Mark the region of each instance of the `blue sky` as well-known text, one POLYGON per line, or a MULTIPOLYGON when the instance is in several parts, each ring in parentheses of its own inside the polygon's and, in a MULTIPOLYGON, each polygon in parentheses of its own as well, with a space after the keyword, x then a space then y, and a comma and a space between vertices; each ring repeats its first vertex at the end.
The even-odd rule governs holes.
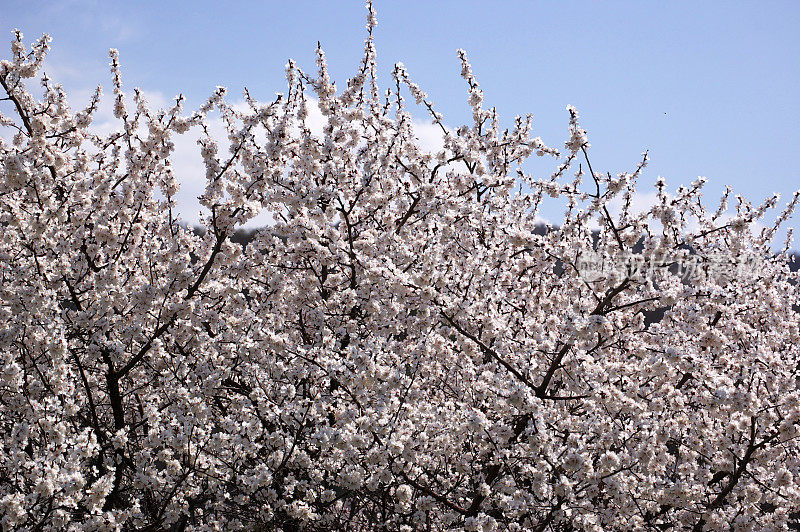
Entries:
MULTIPOLYGON (((632 169, 645 148, 650 150, 651 162, 641 184, 648 187, 661 174, 673 188, 703 175, 709 178, 707 199, 712 203, 726 184, 755 202, 776 191, 787 201, 800 185, 800 1, 654 2, 612 1, 582 2, 392 2, 376 0, 379 24, 376 33, 379 63, 385 87, 392 64, 401 60, 453 127, 470 120, 456 49, 466 49, 489 106, 496 106, 508 124, 516 114, 533 113, 538 134, 550 145, 561 147, 567 135, 567 103, 577 106, 589 135, 593 167, 614 173, 632 169)), ((109 88, 108 48, 119 48, 126 87, 137 86, 168 99, 181 91, 196 106, 218 85, 228 86, 231 99, 237 99, 245 86, 262 101, 285 89, 285 62, 292 57, 304 68, 313 71, 315 42, 321 41, 339 86, 354 72, 363 49, 365 11, 362 2, 180 1, 0 0, 0 29, 8 42, 13 28, 21 28, 29 41, 47 31, 54 39, 47 70, 78 96, 99 82, 109 88)), ((800 228, 797 215, 790 225, 800 228)))

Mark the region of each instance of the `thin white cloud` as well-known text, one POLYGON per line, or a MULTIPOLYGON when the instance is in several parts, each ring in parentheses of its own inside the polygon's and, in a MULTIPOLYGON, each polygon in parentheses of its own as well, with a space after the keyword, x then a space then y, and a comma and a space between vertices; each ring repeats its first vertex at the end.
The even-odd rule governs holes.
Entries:
POLYGON ((437 152, 443 149, 444 145, 444 138, 442 130, 437 124, 414 119, 412 122, 414 133, 419 142, 419 146, 423 151, 432 152, 437 152))
POLYGON ((47 20, 54 20, 69 17, 73 24, 77 24, 86 29, 91 29, 94 33, 98 31, 113 42, 124 42, 134 37, 140 33, 138 19, 129 11, 123 14, 124 5, 114 4, 110 2, 100 2, 96 0, 60 0, 47 3, 40 11, 41 17, 47 20))

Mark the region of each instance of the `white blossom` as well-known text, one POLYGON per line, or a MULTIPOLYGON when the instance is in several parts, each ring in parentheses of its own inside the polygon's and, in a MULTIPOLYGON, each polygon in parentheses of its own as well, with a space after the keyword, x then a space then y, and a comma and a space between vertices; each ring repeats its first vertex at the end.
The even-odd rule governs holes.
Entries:
POLYGON ((244 106, 230 104, 220 86, 197 111, 184 111, 182 95, 167 109, 153 109, 140 91, 123 92, 119 54, 111 50, 111 101, 117 126, 110 134, 92 129, 102 91, 83 109, 73 113, 64 90, 41 72, 50 38, 26 48, 18 31, 0 68, 3 97, 0 128, 0 525, 5 530, 327 530, 511 530, 784 529, 796 525, 800 502, 800 411, 798 275, 789 268, 788 251, 772 253, 773 238, 800 202, 797 194, 780 210, 776 223, 754 232, 778 198, 754 205, 725 191, 718 208, 707 210, 701 199, 705 178, 670 193, 663 177, 656 182, 656 204, 640 213, 629 209, 648 154, 626 173, 590 172, 587 135, 570 106, 564 156, 535 136, 530 115, 507 122, 488 106, 464 50, 458 53, 472 119, 452 129, 400 62, 387 94, 378 92, 373 9, 369 2, 363 58, 354 76, 337 92, 320 45, 314 74, 289 61, 286 93, 261 104, 247 93, 244 106), (203 228, 182 227, 174 201, 180 185, 173 163, 178 136, 193 134, 205 169, 203 228), (412 106, 428 115, 442 134, 443 148, 430 154, 415 137, 412 106), (274 221, 241 246, 236 230, 266 209, 274 221), (542 204, 551 197, 567 206, 564 219, 546 227, 538 223, 542 204), (526 175, 524 162, 535 155, 556 158, 550 178, 526 175), (310 132, 309 113, 317 103, 325 121, 321 134, 310 132), (586 273, 585 264, 602 260, 614 267, 586 273), (616 216, 609 207, 618 197, 625 207, 616 216), (210 126, 218 115, 224 134, 210 126), (25 84, 38 75, 41 89, 25 84))

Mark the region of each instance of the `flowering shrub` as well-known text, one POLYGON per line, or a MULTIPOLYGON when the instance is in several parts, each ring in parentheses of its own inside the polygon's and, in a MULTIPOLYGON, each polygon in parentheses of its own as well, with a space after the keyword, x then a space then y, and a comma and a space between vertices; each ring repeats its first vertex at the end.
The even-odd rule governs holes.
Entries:
POLYGON ((316 76, 287 64, 288 92, 265 105, 247 97, 245 109, 227 103, 221 87, 198 111, 186 114, 181 96, 169 110, 152 110, 137 90, 131 109, 123 93, 117 54, 110 54, 117 131, 101 135, 91 129, 101 90, 84 110, 71 111, 64 90, 39 72, 49 45, 45 37, 27 51, 17 33, 10 60, 0 62, 3 137, 0 141, 0 521, 4 529, 279 529, 428 530, 787 529, 800 509, 800 391, 797 275, 771 246, 775 233, 799 201, 796 195, 774 224, 756 228, 777 197, 757 206, 738 197, 734 214, 728 214, 727 193, 716 211, 701 204, 702 179, 670 196, 659 180, 656 206, 637 213, 631 206, 646 157, 634 171, 613 176, 592 171, 586 133, 569 107, 569 136, 563 153, 533 136, 530 116, 501 131, 495 111, 486 107, 464 51, 459 54, 475 123, 451 130, 399 63, 385 96, 377 88, 371 5, 363 63, 342 92, 335 91, 320 48, 316 76), (202 235, 178 226, 174 198, 179 185, 170 162, 175 137, 197 130, 208 182, 200 201, 208 210, 202 235), (410 94, 441 129, 445 147, 430 153, 417 142, 404 94, 410 94), (655 260, 649 268, 613 268, 585 276, 586 258, 625 256, 634 250, 655 260), (245 246, 230 241, 236 229, 267 208, 275 221, 245 246), (537 213, 550 195, 569 206, 559 227, 537 231, 537 213), (541 180, 524 172, 523 161, 533 156, 554 158, 553 176, 541 180), (306 120, 315 101, 327 121, 322 135, 313 135, 306 120), (206 124, 211 111, 221 113, 229 139, 213 138, 206 124), (670 264, 691 259, 697 266, 689 283, 670 264), (756 268, 703 268, 723 256, 756 268), (37 97, 25 85, 39 74, 42 89, 37 97), (644 320, 659 308, 663 318, 644 320))

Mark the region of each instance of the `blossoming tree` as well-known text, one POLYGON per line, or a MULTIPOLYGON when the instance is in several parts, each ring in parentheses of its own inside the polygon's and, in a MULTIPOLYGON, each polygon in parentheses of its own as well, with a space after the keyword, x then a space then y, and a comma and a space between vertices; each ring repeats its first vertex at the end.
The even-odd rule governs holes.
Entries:
POLYGON ((136 90, 132 108, 124 95, 116 51, 110 55, 117 131, 101 135, 90 127, 101 96, 99 88, 86 110, 72 111, 62 88, 39 72, 49 44, 44 37, 28 51, 17 33, 10 60, 0 62, 0 303, 0 522, 4 529, 278 529, 429 530, 786 529, 800 510, 800 391, 797 275, 772 247, 775 233, 799 201, 796 195, 774 224, 754 228, 777 198, 756 206, 740 198, 734 208, 707 209, 701 201, 702 179, 669 195, 660 180, 656 205, 639 213, 630 207, 647 157, 632 171, 613 176, 592 170, 586 134, 569 108, 569 135, 563 154, 532 135, 531 117, 517 117, 512 128, 501 130, 495 110, 487 108, 464 52, 459 52, 474 123, 451 130, 401 64, 394 66, 392 87, 384 93, 377 88, 372 6, 363 61, 342 92, 331 83, 321 48, 315 76, 287 64, 288 91, 273 101, 261 104, 246 94, 246 110, 227 103, 222 88, 194 113, 185 113, 181 96, 169 109, 153 110, 136 90), (207 210, 203 235, 178 226, 175 199, 179 185, 171 161, 175 137, 198 130, 207 183, 201 202, 207 210), (434 153, 422 148, 414 135, 407 95, 440 126, 445 146, 434 153), (245 247, 230 241, 236 229, 267 208, 275 221, 245 247), (654 259, 646 269, 627 266, 586 273, 587 258, 633 256, 654 259), (568 209, 558 227, 537 231, 537 214, 550 196, 563 199, 568 209), (525 173, 522 163, 533 156, 554 158, 554 174, 543 179, 525 173), (326 119, 323 135, 312 135, 306 116, 315 103, 326 119), (220 112, 229 138, 213 138, 207 123, 211 111, 220 112), (757 268, 717 268, 722 257, 757 264, 757 268), (674 266, 691 261, 696 267, 690 283, 674 266), (38 76, 42 90, 31 92, 25 82, 38 76))

